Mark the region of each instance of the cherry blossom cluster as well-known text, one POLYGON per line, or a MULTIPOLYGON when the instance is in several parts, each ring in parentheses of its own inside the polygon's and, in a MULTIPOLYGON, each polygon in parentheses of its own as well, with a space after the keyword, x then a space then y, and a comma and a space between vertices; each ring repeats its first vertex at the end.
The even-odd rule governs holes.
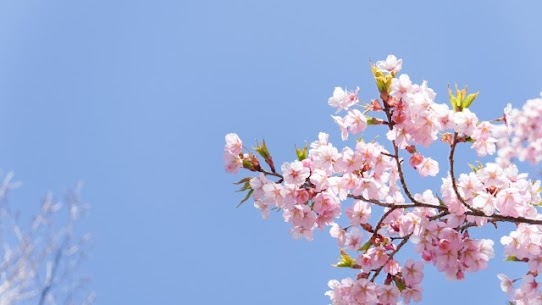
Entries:
POLYGON ((355 277, 329 281, 330 290, 326 294, 334 305, 367 304, 388 305, 422 300, 423 262, 431 263, 449 279, 463 280, 466 272, 475 272, 486 268, 490 259, 494 257, 493 240, 472 238, 469 232, 487 224, 497 226, 498 222, 516 223, 516 230, 501 239, 507 260, 528 263, 528 272, 522 279, 512 280, 501 273, 501 286, 514 304, 534 304, 542 300, 537 281, 538 274, 542 267, 542 220, 537 208, 542 201, 540 181, 530 180, 527 174, 521 173, 513 162, 514 158, 536 163, 542 160, 542 99, 529 100, 521 111, 507 106, 502 116, 491 121, 481 121, 469 108, 478 95, 463 89, 449 90, 449 105, 435 102, 436 94, 425 81, 420 84, 413 83, 407 74, 399 74, 403 61, 391 55, 371 66, 379 94, 377 98, 363 104, 358 96, 359 88, 353 91, 336 87, 327 103, 337 111, 332 118, 339 128, 342 140, 357 136, 353 145, 340 148, 332 144, 327 133, 320 132, 317 139, 308 146, 296 150, 297 160, 282 163, 278 172, 265 142, 256 145, 254 153, 244 147, 237 133, 226 134, 224 156, 226 172, 236 173, 242 168, 258 174, 241 179, 238 183, 246 194, 242 202, 252 199, 264 218, 269 217, 270 210, 280 211, 285 222, 289 223, 292 237, 313 240, 315 230, 328 228, 331 236, 337 240, 340 258, 336 266, 355 270, 355 277), (469 173, 456 173, 454 156, 458 146, 465 146, 475 151, 479 157, 497 155, 493 162, 473 164, 469 173), (419 176, 437 176, 444 167, 439 194, 429 189, 411 192, 406 173, 411 168, 419 176), (418 151, 417 147, 430 147, 436 143, 444 143, 449 152, 447 164, 442 164, 418 151), (386 140, 382 143, 365 141, 359 137, 367 128, 381 128, 386 140), (419 254, 419 260, 399 261, 394 257, 409 242, 419 254), (513 288, 516 281, 522 281, 520 288, 513 288))
POLYGON ((528 99, 521 110, 508 107, 505 110, 506 126, 501 125, 493 131, 493 135, 499 140, 496 144, 499 148, 497 162, 500 164, 507 165, 512 163, 515 158, 521 161, 527 161, 532 164, 536 164, 542 162, 542 128, 540 127, 542 123, 542 97, 532 99, 528 99))

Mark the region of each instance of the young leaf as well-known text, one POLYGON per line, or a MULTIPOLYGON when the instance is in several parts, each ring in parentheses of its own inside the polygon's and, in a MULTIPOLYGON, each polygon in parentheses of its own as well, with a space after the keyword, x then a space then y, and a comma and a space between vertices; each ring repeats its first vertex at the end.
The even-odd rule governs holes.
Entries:
POLYGON ((340 250, 341 255, 338 263, 332 266, 339 267, 351 267, 355 265, 356 264, 354 259, 350 256, 343 250, 340 250))
POLYGON ((394 277, 393 280, 400 292, 402 292, 406 287, 405 283, 399 278, 398 277, 394 277))
POLYGON ((306 145, 301 149, 297 148, 297 146, 295 147, 296 153, 296 155, 299 161, 302 161, 306 159, 308 154, 308 146, 306 145))
POLYGON ((517 262, 519 262, 522 261, 515 256, 507 256, 505 260, 506 261, 517 262))
POLYGON ((236 206, 238 207, 240 206, 249 199, 254 191, 253 189, 250 189, 247 193, 243 200, 236 206))
POLYGON ((369 241, 368 240, 365 244, 360 247, 357 251, 360 251, 367 252, 367 251, 370 247, 371 246, 371 242, 369 241))

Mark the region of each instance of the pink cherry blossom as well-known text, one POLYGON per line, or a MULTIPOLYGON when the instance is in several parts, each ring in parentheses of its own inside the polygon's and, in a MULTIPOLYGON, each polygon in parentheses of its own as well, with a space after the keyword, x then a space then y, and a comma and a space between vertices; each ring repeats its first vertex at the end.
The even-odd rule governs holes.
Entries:
POLYGON ((233 155, 237 155, 241 153, 242 151, 243 145, 241 140, 237 134, 233 133, 230 133, 225 136, 226 143, 225 150, 226 151, 233 155))
POLYGON ((402 74, 397 78, 393 78, 390 90, 390 94, 399 99, 404 98, 406 98, 408 94, 412 91, 412 83, 408 75, 404 74, 402 74))
POLYGON ((262 216, 263 219, 268 219, 269 215, 269 209, 268 204, 267 204, 261 200, 257 200, 254 202, 254 206, 259 209, 260 209, 262 216))
POLYGON ((346 114, 331 116, 339 128, 342 140, 370 129, 380 134, 370 140, 365 137, 339 148, 332 143, 333 135, 323 132, 304 150, 297 149, 297 159, 284 162, 277 172, 268 152, 251 153, 235 133, 226 134, 223 159, 226 171, 235 174, 243 167, 251 176, 242 178, 239 184, 247 199, 251 198, 264 219, 269 217, 271 209, 281 212, 293 238, 314 239, 316 230, 329 229, 329 234, 336 239, 342 266, 355 277, 328 281, 331 290, 326 292, 333 305, 367 304, 384 305, 408 304, 422 299, 423 262, 431 264, 448 279, 459 280, 468 279, 470 273, 486 269, 490 260, 496 256, 493 239, 477 238, 480 227, 512 223, 513 229, 500 239, 506 259, 526 265, 524 276, 516 280, 499 273, 501 288, 516 305, 542 304, 538 274, 542 273, 542 215, 538 211, 542 201, 542 183, 521 172, 515 163, 523 160, 537 165, 542 159, 542 98, 528 100, 522 109, 505 108, 503 117, 480 120, 466 105, 450 107, 436 102, 436 94, 425 80, 418 84, 406 74, 397 76, 403 61, 390 54, 387 59, 376 63, 377 96, 369 104, 361 105, 357 95, 359 89, 350 92, 337 86, 327 103, 339 112, 345 110, 346 114), (403 264, 398 260, 404 248, 413 247, 416 253, 403 264), (411 183, 419 175, 429 183, 411 183), (441 165, 447 170, 442 173, 438 172, 441 165), (261 162, 257 159, 260 153, 263 157, 261 162), (470 150, 478 155, 464 153, 470 150))
POLYGON ((343 248, 346 242, 346 231, 339 226, 338 224, 334 223, 333 223, 329 226, 331 226, 330 231, 330 235, 335 238, 336 238, 338 243, 339 247, 343 248))
POLYGON ((404 303, 409 305, 411 301, 418 302, 420 302, 422 298, 422 289, 419 285, 416 285, 408 287, 402 292, 404 303))
POLYGON ((398 288, 396 286, 392 285, 385 285, 377 287, 378 303, 381 304, 397 304, 400 292, 398 288))
POLYGON ((478 120, 475 114, 468 109, 464 109, 463 111, 454 113, 453 118, 455 126, 454 128, 456 132, 463 134, 467 136, 471 136, 473 132, 476 127, 478 120))
POLYGON ((348 248, 352 250, 357 250, 362 244, 362 235, 361 231, 357 228, 353 227, 346 233, 345 246, 348 248))
POLYGON ((346 214, 352 226, 355 226, 366 223, 368 222, 371 215, 371 207, 368 203, 364 201, 358 200, 359 201, 355 201, 354 205, 350 208, 346 208, 346 214))
POLYGON ((333 107, 337 108, 337 112, 343 110, 347 110, 351 107, 359 102, 358 95, 359 87, 354 91, 348 91, 344 90, 340 87, 335 87, 333 94, 333 96, 328 99, 328 104, 333 107))
POLYGON ((416 262, 411 259, 409 259, 405 264, 404 269, 403 267, 402 273, 404 277, 405 283, 410 286, 416 285, 422 282, 423 278, 423 263, 419 262, 416 262))
POLYGON ((424 158, 419 165, 415 166, 417 170, 421 176, 433 176, 437 175, 439 171, 439 167, 437 162, 434 160, 430 158, 424 158))
POLYGON ((511 294, 513 290, 513 281, 505 275, 503 274, 498 274, 497 276, 501 282, 501 290, 507 294, 511 294))
POLYGON ((350 293, 354 300, 359 304, 368 304, 366 305, 372 304, 376 305, 377 301, 377 294, 376 285, 372 282, 366 279, 362 278, 354 282, 350 293))
POLYGON ((304 183, 310 174, 310 170, 303 166, 302 162, 298 161, 290 162, 285 162, 281 168, 283 173, 284 179, 286 183, 290 183, 296 185, 300 185, 304 183))
POLYGON ((224 156, 225 168, 226 171, 233 174, 236 174, 242 166, 242 159, 237 155, 233 155, 229 153, 225 152, 224 156))
POLYGON ((384 72, 391 73, 396 73, 400 71, 402 67, 402 59, 397 59, 397 57, 393 55, 388 55, 386 59, 386 60, 376 62, 376 67, 380 70, 384 72))

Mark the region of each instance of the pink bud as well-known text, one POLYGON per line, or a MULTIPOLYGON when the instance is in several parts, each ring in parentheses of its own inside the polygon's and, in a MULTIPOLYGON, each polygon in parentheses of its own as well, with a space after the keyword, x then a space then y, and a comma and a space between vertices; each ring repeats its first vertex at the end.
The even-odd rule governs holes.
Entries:
POLYGON ((296 191, 295 189, 294 197, 297 204, 302 204, 308 201, 310 197, 309 193, 307 190, 303 189, 297 189, 296 191))
POLYGON ((380 104, 378 100, 374 99, 371 101, 370 108, 373 111, 378 111, 382 110, 382 106, 380 104))
POLYGON ((464 278, 464 272, 460 270, 459 270, 456 275, 456 278, 459 280, 463 280, 464 278))
POLYGON ((423 161, 424 157, 419 153, 415 153, 411 155, 409 162, 410 165, 415 168, 423 161))
POLYGON ((440 250, 445 251, 449 250, 450 248, 450 243, 449 241, 445 239, 441 239, 438 246, 440 250))
POLYGON ((448 144, 451 145, 453 144, 453 135, 451 133, 447 132, 448 133, 444 133, 441 138, 441 142, 442 140, 443 142, 448 144))
POLYGON ((423 259, 428 262, 432 260, 432 256, 430 252, 426 250, 424 250, 422 254, 422 259, 423 259))
POLYGON ((409 145, 404 148, 408 151, 408 152, 412 154, 416 152, 416 147, 413 145, 409 145))

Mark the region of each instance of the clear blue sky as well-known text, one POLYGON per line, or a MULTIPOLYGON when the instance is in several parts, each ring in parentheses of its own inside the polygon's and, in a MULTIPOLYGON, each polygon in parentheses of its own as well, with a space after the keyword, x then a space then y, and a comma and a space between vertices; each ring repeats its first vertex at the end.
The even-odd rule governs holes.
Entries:
MULTIPOLYGON (((38 1, 0 1, 0 169, 13 170, 24 185, 12 195, 12 202, 26 212, 32 211, 47 190, 60 194, 80 180, 85 182, 83 198, 93 206, 85 227, 94 234, 94 251, 85 271, 91 272, 98 305, 119 304, 141 305, 198 304, 329 304, 324 294, 328 279, 352 276, 352 272, 330 268, 339 254, 325 231, 312 242, 291 240, 279 213, 265 223, 250 203, 236 210, 240 195, 231 183, 240 178, 224 174, 222 159, 224 134, 237 131, 248 144, 264 136, 278 163, 294 159, 293 147, 314 139, 320 131, 329 131, 339 146, 339 136, 326 101, 335 86, 361 87, 361 97, 368 100, 377 94, 367 65, 392 53, 404 59, 404 70, 416 83, 427 79, 441 102, 446 102, 447 84, 465 84, 481 92, 474 108, 485 119, 496 117, 508 101, 517 106, 542 91, 540 50, 542 46, 540 19, 540 1, 408 1, 209 1, 138 0, 122 1, 38 1)), ((421 304, 506 304, 495 273, 516 266, 503 265, 500 251, 487 272, 468 276, 464 282, 450 282, 426 265, 425 299, 421 304)), ((425 188, 424 180, 414 188, 425 188)))

